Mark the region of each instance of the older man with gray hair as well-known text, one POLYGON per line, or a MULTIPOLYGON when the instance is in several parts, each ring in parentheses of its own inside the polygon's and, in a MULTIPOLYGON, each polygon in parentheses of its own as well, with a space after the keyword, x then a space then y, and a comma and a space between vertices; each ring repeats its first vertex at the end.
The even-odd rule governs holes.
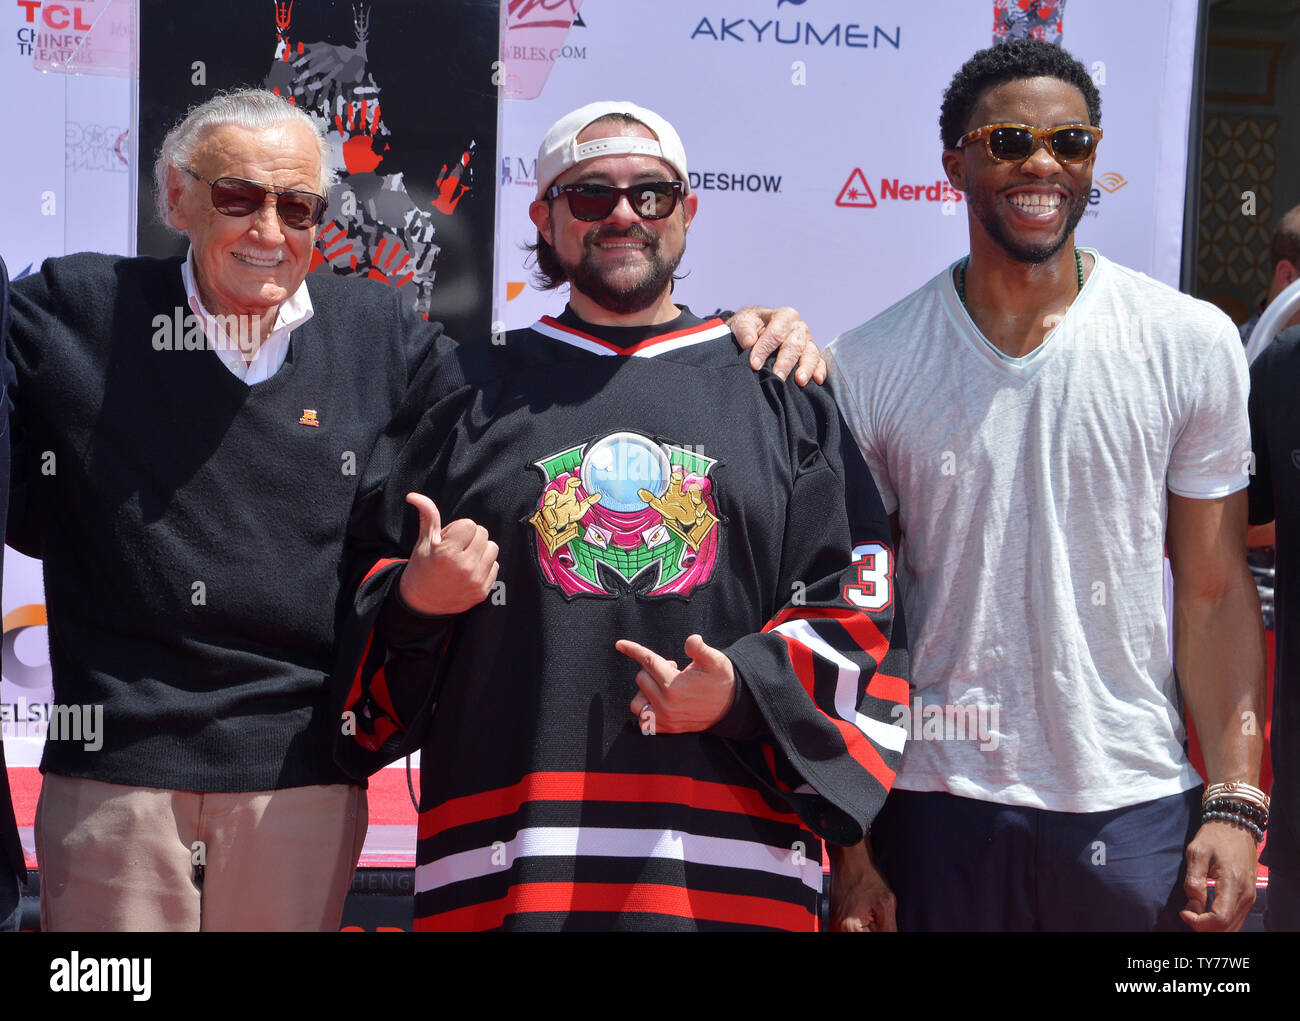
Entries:
MULTIPOLYGON (((16 418, 27 459, 8 539, 18 549, 44 559, 55 703, 103 718, 94 742, 49 740, 35 834, 42 879, 43 929, 336 929, 367 825, 365 793, 333 764, 324 679, 330 668, 344 531, 358 475, 379 434, 404 428, 393 416, 410 383, 435 368, 452 342, 379 283, 308 274, 331 176, 323 134, 310 116, 267 91, 247 90, 217 96, 191 110, 166 137, 155 165, 159 216, 191 242, 184 260, 83 254, 47 260, 39 273, 14 284, 9 349, 19 377, 16 418)), ((807 380, 817 359, 802 324, 786 314, 766 331, 788 339, 779 361, 807 380)), ((753 335, 765 314, 754 310, 736 330, 753 335)))
POLYGON ((334 767, 322 688, 331 656, 341 544, 358 470, 413 378, 448 341, 382 284, 307 273, 330 177, 322 135, 309 116, 266 91, 243 91, 216 97, 192 110, 165 140, 155 168, 160 215, 191 242, 187 258, 157 259, 85 254, 53 259, 14 287, 10 349, 19 377, 18 415, 28 456, 28 503, 19 509, 19 548, 44 558, 55 704, 102 708, 102 746, 56 739, 46 743, 36 834, 42 881, 42 927, 52 929, 336 929, 367 828, 365 794, 334 767))

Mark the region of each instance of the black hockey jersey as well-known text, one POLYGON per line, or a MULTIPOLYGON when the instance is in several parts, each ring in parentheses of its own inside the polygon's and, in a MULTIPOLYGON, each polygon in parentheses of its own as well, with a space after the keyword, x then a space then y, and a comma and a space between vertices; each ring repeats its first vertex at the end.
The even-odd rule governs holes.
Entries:
POLYGON ((348 570, 354 605, 343 607, 336 690, 343 719, 337 757, 349 772, 362 777, 402 754, 421 748, 421 792, 415 889, 416 927, 434 929, 815 929, 823 875, 821 837, 843 844, 859 841, 884 800, 900 763, 904 733, 893 710, 908 699, 906 648, 887 521, 876 489, 828 394, 754 371, 721 321, 702 322, 685 310, 673 323, 643 328, 591 327, 571 313, 504 336, 504 343, 461 350, 408 442, 380 441, 351 523, 348 570), (484 526, 500 548, 498 581, 487 601, 452 619, 416 619, 393 592, 419 528, 407 492, 427 493, 445 522, 465 516, 484 526), (700 734, 646 734, 630 709, 638 666, 613 648, 624 637, 682 663, 685 638, 697 632, 732 660, 738 680, 736 706, 719 726, 700 734))

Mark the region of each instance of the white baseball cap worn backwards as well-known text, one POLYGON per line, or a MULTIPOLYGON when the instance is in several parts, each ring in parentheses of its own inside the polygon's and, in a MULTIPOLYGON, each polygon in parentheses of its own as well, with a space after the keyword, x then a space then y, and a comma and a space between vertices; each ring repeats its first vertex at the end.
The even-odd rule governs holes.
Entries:
POLYGON ((680 138, 671 124, 654 112, 626 101, 599 101, 584 106, 560 118, 548 131, 539 148, 537 167, 538 198, 542 198, 557 178, 567 170, 586 160, 613 155, 646 155, 661 159, 673 168, 689 190, 686 155, 680 138), (628 114, 644 124, 656 135, 657 139, 632 136, 616 136, 577 143, 577 136, 588 126, 603 117, 619 113, 628 114))

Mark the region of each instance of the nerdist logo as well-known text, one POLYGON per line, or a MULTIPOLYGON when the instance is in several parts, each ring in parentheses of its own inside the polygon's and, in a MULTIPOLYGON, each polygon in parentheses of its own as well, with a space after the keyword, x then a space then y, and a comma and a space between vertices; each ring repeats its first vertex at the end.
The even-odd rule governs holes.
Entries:
POLYGON ((841 188, 835 201, 836 206, 854 208, 874 208, 882 202, 889 201, 920 203, 958 203, 964 197, 945 180, 925 181, 908 181, 896 176, 879 178, 875 189, 860 168, 854 168, 841 188))
POLYGON ((886 26, 856 22, 837 22, 823 14, 821 18, 795 18, 788 16, 796 12, 781 10, 787 5, 803 8, 809 0, 775 0, 776 17, 738 17, 707 15, 700 18, 690 36, 691 41, 704 40, 722 43, 737 43, 778 44, 807 47, 839 47, 865 49, 891 49, 896 51, 901 48, 901 25, 886 26))

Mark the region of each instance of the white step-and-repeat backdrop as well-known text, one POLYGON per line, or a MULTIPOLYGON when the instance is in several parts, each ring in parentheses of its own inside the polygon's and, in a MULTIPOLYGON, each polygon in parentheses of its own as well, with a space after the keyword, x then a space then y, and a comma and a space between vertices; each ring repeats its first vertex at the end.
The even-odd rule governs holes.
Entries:
MULTIPOLYGON (((134 237, 133 189, 135 169, 133 118, 134 22, 130 0, 0 0, 0 89, 12 99, 7 151, 0 173, 0 190, 5 196, 5 217, 0 229, 0 252, 13 279, 38 270, 44 258, 85 250, 129 253, 134 237)), ((38 764, 49 715, 51 691, 41 564, 6 548, 3 594, 3 679, 0 683, 0 716, 8 764, 26 766, 38 764)))
MULTIPOLYGON (((536 151, 544 132, 560 115, 594 99, 627 99, 655 110, 672 122, 683 139, 701 210, 691 230, 675 297, 699 312, 754 303, 796 305, 823 343, 888 307, 967 250, 966 203, 944 202, 938 117, 942 94, 963 61, 992 42, 995 22, 1032 6, 1019 0, 938 0, 920 5, 858 0, 585 0, 523 0, 510 6, 538 22, 579 5, 579 19, 561 45, 529 45, 520 25, 506 43, 520 54, 557 58, 538 98, 503 102, 497 253, 497 315, 510 328, 525 326, 562 305, 563 297, 535 290, 520 244, 536 238, 526 208, 535 195, 536 151)), ((1114 259, 1178 286, 1196 10, 1195 0, 1069 0, 1033 6, 1059 12, 1048 27, 1090 71, 1101 92, 1104 134, 1095 169, 1092 201, 1076 236, 1114 259)))
MULTIPOLYGON (((886 308, 966 251, 965 203, 943 195, 937 113, 945 85, 966 58, 1004 32, 1059 32, 1063 45, 1088 67, 1102 94, 1104 137, 1094 175, 1094 193, 1078 237, 1116 260, 1178 285, 1196 10, 1196 0, 1069 0, 1031 4, 1019 0, 933 0, 926 4, 837 0, 503 0, 502 58, 495 319, 512 329, 559 310, 564 296, 535 290, 521 245, 536 237, 526 210, 535 193, 536 149, 545 130, 559 115, 596 98, 624 98, 653 108, 673 122, 684 139, 700 203, 676 295, 700 313, 750 303, 795 304, 823 342, 886 308)), ((11 0, 0 8, 0 87, 15 100, 3 177, 7 216, 0 230, 0 252, 15 277, 36 268, 45 257, 86 249, 129 253, 134 236, 131 48, 128 0, 11 0), (90 46, 98 18, 119 46, 90 46)), ((38 763, 51 693, 39 565, 7 550, 3 604, 4 654, 0 717, 10 764, 38 763)))

